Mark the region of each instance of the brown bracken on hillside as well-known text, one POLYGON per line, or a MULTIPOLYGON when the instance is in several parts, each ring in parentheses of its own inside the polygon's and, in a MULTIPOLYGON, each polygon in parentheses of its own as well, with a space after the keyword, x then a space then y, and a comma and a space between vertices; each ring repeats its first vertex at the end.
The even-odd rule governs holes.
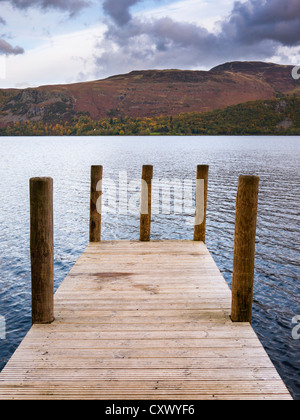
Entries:
POLYGON ((58 122, 71 120, 74 116, 84 114, 88 115, 94 120, 107 117, 123 116, 136 117, 150 117, 164 115, 176 115, 181 113, 210 111, 250 101, 274 98, 282 94, 287 94, 298 90, 300 83, 292 78, 292 66, 286 66, 269 63, 255 62, 233 62, 218 66, 208 71, 162 70, 133 71, 128 74, 113 76, 103 80, 65 85, 42 86, 37 88, 19 89, 0 89, 0 126, 18 122, 31 121, 58 122))

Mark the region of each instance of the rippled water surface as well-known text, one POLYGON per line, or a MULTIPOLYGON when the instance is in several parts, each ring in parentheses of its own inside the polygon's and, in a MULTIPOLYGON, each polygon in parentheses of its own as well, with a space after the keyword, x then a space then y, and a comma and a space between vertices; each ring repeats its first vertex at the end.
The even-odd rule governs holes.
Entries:
MULTIPOLYGON (((242 174, 260 175, 260 189, 257 234, 253 326, 273 362, 295 399, 300 399, 300 340, 293 338, 292 331, 300 332, 292 322, 293 317, 300 314, 300 203, 299 192, 300 138, 296 137, 155 137, 110 138, 0 138, 1 163, 0 168, 0 322, 5 323, 6 333, 4 340, 0 329, 0 370, 4 366, 30 327, 30 265, 29 242, 29 178, 36 176, 52 176, 54 181, 55 263, 55 289, 58 287, 88 242, 89 192, 90 164, 100 164, 104 166, 104 176, 113 180, 118 187, 120 172, 126 171, 128 184, 135 179, 140 179, 142 164, 153 164, 155 179, 195 180, 197 164, 210 164, 208 200, 207 245, 227 282, 231 285, 235 206, 238 177, 242 174)), ((153 239, 192 239, 193 227, 187 214, 175 215, 171 205, 170 214, 160 208, 153 216, 152 235, 153 239)), ((139 217, 135 214, 119 214, 118 210, 113 214, 103 215, 102 239, 139 239, 139 217)))

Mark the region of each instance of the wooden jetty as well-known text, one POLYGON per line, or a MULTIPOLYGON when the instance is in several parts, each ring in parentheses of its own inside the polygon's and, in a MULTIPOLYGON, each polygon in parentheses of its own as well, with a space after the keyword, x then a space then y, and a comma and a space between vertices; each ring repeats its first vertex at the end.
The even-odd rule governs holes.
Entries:
MULTIPOLYGON (((141 241, 100 241, 101 215, 95 211, 101 193, 92 174, 90 238, 93 238, 55 294, 53 303, 44 282, 52 284, 52 253, 44 251, 42 262, 48 261, 48 268, 43 264, 33 267, 33 298, 35 323, 0 375, 0 399, 82 399, 117 400, 163 400, 254 399, 279 400, 292 398, 257 337, 251 326, 252 289, 253 261, 245 261, 245 256, 253 254, 253 229, 256 216, 255 194, 248 191, 251 186, 258 185, 257 179, 242 178, 238 189, 233 292, 229 288, 209 252, 196 227, 194 240, 175 240, 149 241, 151 217, 141 217, 141 241), (247 189, 246 211, 242 209, 247 189), (244 293, 244 284, 247 284, 248 295, 244 293), (240 241, 247 240, 247 246, 240 241)), ((36 235, 31 244, 32 264, 36 264, 36 247, 41 247, 40 241, 45 241, 45 235, 36 235)), ((34 218, 30 226, 39 232, 43 225, 34 218)), ((152 181, 146 176, 143 190, 152 181)), ((151 195, 142 191, 142 196, 151 201, 151 195)), ((46 241, 53 243, 49 234, 46 241)))

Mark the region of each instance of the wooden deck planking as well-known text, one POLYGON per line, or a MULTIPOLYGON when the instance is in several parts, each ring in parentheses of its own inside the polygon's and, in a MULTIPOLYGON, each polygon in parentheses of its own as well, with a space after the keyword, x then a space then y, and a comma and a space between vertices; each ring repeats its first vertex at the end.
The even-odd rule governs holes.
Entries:
POLYGON ((246 323, 232 323, 229 316, 231 308, 231 293, 229 288, 204 244, 200 242, 186 241, 153 241, 149 242, 119 241, 89 245, 55 294, 55 321, 50 325, 34 325, 0 375, 0 399, 176 399, 183 400, 224 399, 291 399, 290 395, 250 325, 246 323))

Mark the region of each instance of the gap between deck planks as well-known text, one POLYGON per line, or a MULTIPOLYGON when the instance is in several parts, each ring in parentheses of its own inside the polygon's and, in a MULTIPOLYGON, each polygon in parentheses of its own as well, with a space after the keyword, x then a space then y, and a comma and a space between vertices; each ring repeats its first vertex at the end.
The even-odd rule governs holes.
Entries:
POLYGON ((114 241, 89 245, 60 286, 55 295, 55 321, 49 325, 34 325, 0 375, 0 399, 76 399, 157 400, 161 399, 186 400, 227 399, 292 399, 249 323, 233 323, 230 319, 231 291, 203 242, 185 241, 114 241))

